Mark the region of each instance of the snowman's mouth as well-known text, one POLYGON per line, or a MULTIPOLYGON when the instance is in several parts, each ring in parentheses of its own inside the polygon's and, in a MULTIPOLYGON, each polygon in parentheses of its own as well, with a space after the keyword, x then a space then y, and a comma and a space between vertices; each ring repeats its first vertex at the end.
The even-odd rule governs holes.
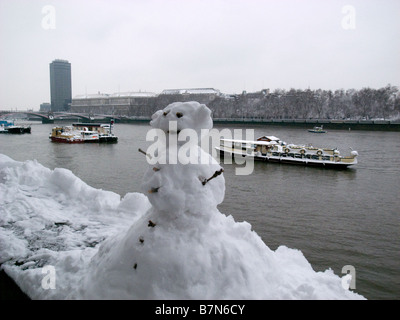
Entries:
POLYGON ((173 133, 171 134, 175 134, 175 133, 179 135, 179 134, 181 131, 182 130, 172 131, 168 130, 167 133, 168 134, 173 133))

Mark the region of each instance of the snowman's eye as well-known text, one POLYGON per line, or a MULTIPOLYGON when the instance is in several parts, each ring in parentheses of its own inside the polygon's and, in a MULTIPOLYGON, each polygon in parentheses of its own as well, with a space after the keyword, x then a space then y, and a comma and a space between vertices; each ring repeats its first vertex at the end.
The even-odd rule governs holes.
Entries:
POLYGON ((180 112, 177 112, 176 115, 179 119, 180 118, 184 115, 180 112))

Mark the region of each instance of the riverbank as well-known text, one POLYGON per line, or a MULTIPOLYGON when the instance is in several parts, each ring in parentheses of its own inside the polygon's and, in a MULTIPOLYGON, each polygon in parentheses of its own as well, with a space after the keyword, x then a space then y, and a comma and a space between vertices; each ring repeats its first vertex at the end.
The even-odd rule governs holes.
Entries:
MULTIPOLYGON (((389 120, 340 120, 318 119, 307 120, 303 119, 270 119, 248 118, 237 119, 231 118, 214 118, 213 120, 214 124, 247 124, 283 126, 304 128, 307 129, 311 129, 315 126, 322 126, 327 130, 331 129, 338 130, 357 130, 380 131, 400 131, 400 120, 391 121, 389 120)), ((148 122, 152 119, 138 118, 124 118, 120 119, 116 119, 116 122, 123 123, 129 123, 148 122)))
POLYGON ((357 130, 380 131, 400 131, 400 120, 391 121, 387 120, 341 120, 317 119, 313 120, 297 119, 271 119, 267 120, 261 119, 214 119, 214 123, 222 124, 226 123, 227 124, 254 124, 267 125, 282 126, 297 127, 311 129, 315 126, 323 126, 327 130, 331 129, 340 130, 357 130))
MULTIPOLYGON (((319 119, 274 119, 252 118, 214 118, 213 121, 216 124, 248 124, 267 125, 295 127, 311 129, 315 126, 322 126, 326 129, 343 130, 356 130, 379 131, 400 131, 400 119, 396 120, 341 120, 319 119)), ((145 117, 120 117, 116 116, 113 120, 117 123, 149 123, 152 119, 145 117)), ((67 118, 48 121, 42 121, 42 119, 34 118, 29 119, 29 121, 41 121, 44 123, 61 123, 82 122, 82 119, 77 118, 67 118)), ((105 118, 103 119, 95 119, 91 121, 86 121, 84 122, 103 123, 109 123, 111 118, 105 118)))

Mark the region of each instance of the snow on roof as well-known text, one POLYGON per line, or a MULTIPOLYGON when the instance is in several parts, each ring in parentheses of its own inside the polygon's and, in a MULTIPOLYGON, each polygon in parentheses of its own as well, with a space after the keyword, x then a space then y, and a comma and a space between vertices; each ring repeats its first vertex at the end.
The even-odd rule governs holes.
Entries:
POLYGON ((158 95, 156 93, 148 92, 122 92, 120 93, 114 93, 109 96, 112 97, 154 97, 158 95))
POLYGON ((220 91, 213 88, 193 88, 191 89, 169 89, 163 90, 161 94, 220 94, 220 91))
MULTIPOLYGON (((102 93, 92 94, 86 94, 76 95, 73 99, 92 99, 104 98, 127 97, 139 97, 143 98, 150 97, 156 97, 158 94, 151 92, 135 92, 120 92, 109 94, 102 93)), ((212 94, 221 95, 220 91, 216 89, 212 88, 193 88, 191 89, 169 89, 163 90, 161 94, 165 95, 182 94, 212 94)))
POLYGON ((272 141, 279 141, 280 139, 274 136, 263 136, 257 139, 262 139, 261 142, 264 138, 265 139, 272 141))
POLYGON ((148 92, 119 92, 121 93, 106 94, 102 93, 92 94, 88 94, 78 95, 73 98, 75 99, 88 99, 105 98, 126 97, 154 97, 158 95, 156 93, 148 92))
POLYGON ((96 94, 87 94, 77 95, 73 98, 76 99, 86 99, 103 98, 107 98, 110 96, 107 94, 98 93, 96 94))
POLYGON ((68 60, 60 59, 56 59, 52 61, 52 63, 57 62, 65 63, 69 63, 69 61, 68 60))

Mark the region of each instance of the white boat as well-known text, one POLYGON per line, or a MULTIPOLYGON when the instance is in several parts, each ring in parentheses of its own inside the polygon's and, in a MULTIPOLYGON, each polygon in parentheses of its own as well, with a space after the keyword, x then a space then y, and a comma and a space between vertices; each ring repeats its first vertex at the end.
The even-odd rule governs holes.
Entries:
POLYGON ((79 123, 76 123, 71 126, 58 127, 54 127, 49 137, 53 142, 70 143, 101 143, 105 142, 108 143, 117 142, 118 138, 111 132, 112 128, 112 124, 79 123))
POLYGON ((283 163, 294 164, 340 168, 346 168, 349 166, 357 164, 357 160, 358 152, 352 150, 349 156, 342 156, 337 148, 319 148, 308 145, 301 145, 287 144, 274 136, 262 136, 255 141, 231 139, 220 139, 220 146, 216 147, 221 156, 229 156, 250 157, 258 161, 263 161, 283 163))
POLYGON ((87 123, 78 123, 72 124, 73 128, 82 132, 83 137, 85 142, 89 142, 112 143, 118 141, 118 137, 112 133, 113 121, 109 124, 87 123))
POLYGON ((313 129, 308 129, 308 132, 317 133, 326 133, 327 131, 323 129, 323 128, 322 124, 321 126, 314 126, 313 129))
POLYGON ((73 130, 75 129, 71 126, 66 126, 62 127, 53 127, 51 133, 49 137, 50 138, 52 142, 63 143, 83 143, 85 142, 82 136, 82 135, 81 131, 73 130))

